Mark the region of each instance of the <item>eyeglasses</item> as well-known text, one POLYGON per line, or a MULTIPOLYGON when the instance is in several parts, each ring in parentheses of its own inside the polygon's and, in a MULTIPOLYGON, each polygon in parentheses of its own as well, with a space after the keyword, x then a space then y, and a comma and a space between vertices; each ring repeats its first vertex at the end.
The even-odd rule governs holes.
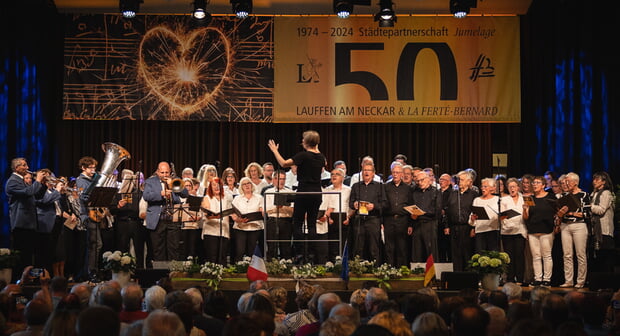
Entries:
POLYGON ((241 184, 242 186, 247 185, 253 184, 250 182, 246 182, 241 184))
POLYGON ((542 182, 538 181, 535 181, 531 182, 531 184, 542 184, 542 182))

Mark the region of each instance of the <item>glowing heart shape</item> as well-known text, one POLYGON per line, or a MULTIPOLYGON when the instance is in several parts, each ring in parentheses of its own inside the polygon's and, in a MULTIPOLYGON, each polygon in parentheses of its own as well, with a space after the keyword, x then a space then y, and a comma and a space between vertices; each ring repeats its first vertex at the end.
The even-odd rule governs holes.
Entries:
POLYGON ((194 30, 186 34, 175 32, 164 26, 159 26, 149 30, 144 36, 139 47, 138 73, 151 91, 159 100, 170 107, 171 114, 176 114, 180 117, 184 117, 200 110, 210 104, 214 104, 215 99, 220 92, 229 74, 231 63, 231 47, 230 42, 222 32, 216 28, 206 27, 194 30))

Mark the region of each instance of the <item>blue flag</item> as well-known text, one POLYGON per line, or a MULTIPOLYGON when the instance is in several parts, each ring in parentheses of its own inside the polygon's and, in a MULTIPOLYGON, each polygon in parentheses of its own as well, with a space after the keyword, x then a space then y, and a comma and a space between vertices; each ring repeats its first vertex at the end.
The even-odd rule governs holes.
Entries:
POLYGON ((341 278, 346 281, 350 280, 349 279, 349 275, 348 254, 348 241, 345 241, 345 244, 342 255, 342 265, 341 278))

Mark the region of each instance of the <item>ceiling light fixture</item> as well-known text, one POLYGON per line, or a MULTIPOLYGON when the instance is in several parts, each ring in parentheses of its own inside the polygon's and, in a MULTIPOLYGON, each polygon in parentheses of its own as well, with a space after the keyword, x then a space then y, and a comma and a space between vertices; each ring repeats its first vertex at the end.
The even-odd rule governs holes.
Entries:
POLYGON ((394 27, 394 23, 398 20, 392 7, 393 4, 391 0, 381 0, 379 4, 380 6, 380 11, 375 15, 374 20, 379 22, 379 27, 394 27))
POLYGON ((119 10, 123 17, 126 18, 134 18, 139 11, 139 7, 142 2, 144 1, 140 0, 119 0, 119 10))
POLYGON ((237 18, 243 19, 249 16, 252 12, 253 7, 252 0, 230 0, 231 6, 232 4, 232 9, 233 13, 237 16, 237 18))
POLYGON ((210 13, 207 13, 206 9, 207 1, 205 0, 195 0, 193 4, 194 8, 192 13, 192 17, 197 20, 204 20, 207 16, 210 13))
POLYGON ((333 3, 333 9, 335 14, 340 18, 348 18, 353 11, 353 5, 352 1, 348 0, 334 0, 333 3))
POLYGON ((456 18, 465 18, 470 12, 470 8, 477 8, 477 0, 449 0, 450 6, 450 11, 454 16, 456 18))

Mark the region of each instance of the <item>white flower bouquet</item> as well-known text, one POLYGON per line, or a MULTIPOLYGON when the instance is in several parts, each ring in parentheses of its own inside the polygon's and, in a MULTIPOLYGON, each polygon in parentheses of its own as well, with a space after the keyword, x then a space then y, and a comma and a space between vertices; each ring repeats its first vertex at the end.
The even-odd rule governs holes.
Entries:
POLYGON ((134 273, 136 269, 136 259, 132 255, 126 252, 124 253, 118 250, 113 252, 107 250, 103 255, 103 266, 104 270, 108 270, 114 273, 123 272, 134 273))

